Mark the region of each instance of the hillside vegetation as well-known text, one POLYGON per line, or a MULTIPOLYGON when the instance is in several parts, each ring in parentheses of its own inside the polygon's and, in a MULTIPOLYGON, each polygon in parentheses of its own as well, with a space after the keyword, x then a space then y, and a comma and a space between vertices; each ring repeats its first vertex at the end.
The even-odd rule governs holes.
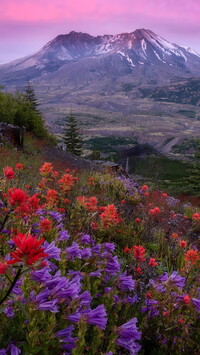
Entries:
POLYGON ((0 310, 1 314, 0 333, 1 353, 6 354, 12 353, 31 354, 113 355, 128 354, 196 354, 200 353, 199 340, 199 318, 200 304, 199 281, 199 253, 200 209, 188 203, 182 204, 176 199, 159 190, 152 189, 145 185, 139 186, 134 180, 108 172, 89 172, 83 169, 78 172, 70 170, 58 160, 54 163, 45 161, 43 142, 27 136, 25 145, 27 149, 25 153, 2 147, 0 167, 1 171, 0 202, 1 223, 0 228, 1 257, 0 262, 0 310))

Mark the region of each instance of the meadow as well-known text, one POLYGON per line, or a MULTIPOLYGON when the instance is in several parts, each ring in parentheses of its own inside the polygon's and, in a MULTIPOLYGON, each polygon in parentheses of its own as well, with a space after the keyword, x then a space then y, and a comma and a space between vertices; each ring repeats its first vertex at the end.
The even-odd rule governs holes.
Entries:
POLYGON ((107 355, 144 354, 160 355, 165 354, 200 354, 199 340, 200 332, 199 322, 200 300, 199 275, 200 257, 199 253, 200 209, 188 203, 184 203, 162 191, 153 189, 146 185, 139 186, 133 179, 120 176, 107 172, 72 171, 58 162, 46 162, 40 153, 41 143, 37 143, 34 149, 29 148, 25 154, 5 148, 1 148, 0 224, 0 311, 1 315, 0 332, 0 354, 39 354, 107 355))

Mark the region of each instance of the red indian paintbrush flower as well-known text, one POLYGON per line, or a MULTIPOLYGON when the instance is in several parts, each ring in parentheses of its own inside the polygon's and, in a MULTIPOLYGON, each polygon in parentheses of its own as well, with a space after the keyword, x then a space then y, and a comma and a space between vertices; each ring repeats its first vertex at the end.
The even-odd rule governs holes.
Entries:
POLYGON ((28 196, 26 192, 21 189, 13 188, 12 188, 8 190, 8 199, 11 205, 17 205, 17 206, 22 204, 27 200, 28 196))
POLYGON ((144 262, 145 260, 145 253, 146 251, 144 247, 140 245, 139 246, 135 246, 133 247, 134 251, 134 258, 139 262, 144 262))
POLYGON ((5 263, 0 262, 0 274, 5 274, 7 270, 8 266, 8 265, 5 261, 5 263))
POLYGON ((14 252, 10 252, 10 254, 13 258, 13 260, 8 261, 8 264, 13 264, 19 262, 23 262, 28 266, 33 264, 38 261, 42 258, 47 256, 48 254, 44 253, 44 248, 41 247, 41 245, 44 241, 44 239, 38 240, 34 237, 31 235, 27 235, 19 233, 18 233, 16 237, 13 240, 17 248, 14 252))
POLYGON ((15 175, 14 171, 13 171, 12 167, 7 166, 7 168, 6 166, 3 170, 4 174, 4 178, 5 177, 9 180, 13 179, 15 175))

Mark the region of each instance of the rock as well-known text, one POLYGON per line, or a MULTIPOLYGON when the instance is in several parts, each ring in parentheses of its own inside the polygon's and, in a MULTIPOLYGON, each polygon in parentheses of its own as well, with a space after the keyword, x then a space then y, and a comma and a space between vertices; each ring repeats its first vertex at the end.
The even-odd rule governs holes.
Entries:
POLYGON ((9 143, 18 148, 20 147, 23 148, 24 130, 24 128, 5 123, 6 122, 0 122, 0 143, 9 143))

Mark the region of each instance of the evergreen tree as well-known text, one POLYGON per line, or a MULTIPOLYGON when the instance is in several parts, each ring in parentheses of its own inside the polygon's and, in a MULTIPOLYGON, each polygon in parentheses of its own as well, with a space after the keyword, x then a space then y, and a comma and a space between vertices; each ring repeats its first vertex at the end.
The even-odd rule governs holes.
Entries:
POLYGON ((30 85, 29 80, 28 82, 25 89, 24 96, 25 94, 25 99, 30 105, 31 109, 35 111, 35 112, 39 114, 40 113, 38 109, 37 110, 38 105, 39 105, 36 97, 35 94, 33 87, 30 85))
POLYGON ((199 197, 200 197, 200 140, 199 143, 197 150, 195 154, 195 161, 193 165, 193 167, 190 171, 190 175, 188 179, 188 183, 189 187, 194 194, 199 197))
POLYGON ((68 151, 73 154, 80 156, 82 151, 82 140, 79 131, 76 118, 73 116, 72 111, 66 119, 66 124, 64 130, 64 135, 63 140, 66 145, 67 151, 68 151))

